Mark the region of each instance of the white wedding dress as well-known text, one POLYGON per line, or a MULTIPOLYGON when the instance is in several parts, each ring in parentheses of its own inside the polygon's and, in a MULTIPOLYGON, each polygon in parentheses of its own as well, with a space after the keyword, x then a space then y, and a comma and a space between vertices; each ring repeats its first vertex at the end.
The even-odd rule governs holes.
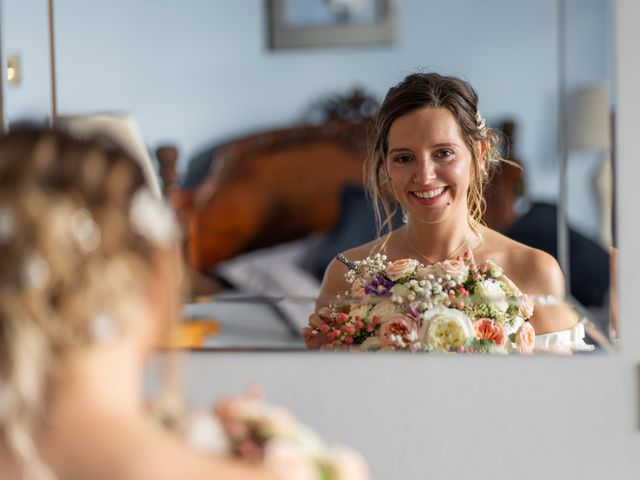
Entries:
POLYGON ((574 328, 538 335, 535 338, 535 347, 536 351, 545 351, 564 350, 568 348, 574 351, 592 351, 595 347, 585 342, 585 330, 582 323, 578 323, 574 328))

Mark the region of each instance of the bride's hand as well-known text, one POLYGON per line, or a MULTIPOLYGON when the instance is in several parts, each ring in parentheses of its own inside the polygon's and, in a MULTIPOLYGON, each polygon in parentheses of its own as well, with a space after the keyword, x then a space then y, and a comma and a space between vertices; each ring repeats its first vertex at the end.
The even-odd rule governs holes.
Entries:
POLYGON ((330 309, 325 307, 320 309, 317 313, 311 314, 309 317, 309 326, 303 328, 302 335, 306 346, 310 349, 319 349, 327 343, 326 333, 322 331, 322 325, 332 325, 333 321, 330 316, 330 309))

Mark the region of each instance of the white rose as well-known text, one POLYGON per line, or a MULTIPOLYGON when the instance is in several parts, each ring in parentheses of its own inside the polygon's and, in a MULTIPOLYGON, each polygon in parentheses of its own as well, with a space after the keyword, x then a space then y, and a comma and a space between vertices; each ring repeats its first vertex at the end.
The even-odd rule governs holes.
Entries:
POLYGON ((509 324, 505 322, 506 323, 502 326, 504 327, 505 335, 508 337, 514 333, 516 333, 521 326, 524 322, 524 320, 519 316, 515 316, 513 323, 514 324, 509 324))
POLYGON ((474 292, 477 297, 494 305, 497 310, 502 313, 506 312, 509 306, 506 296, 506 294, 498 282, 490 280, 483 280, 476 285, 474 292))
POLYGON ((423 323, 419 333, 419 338, 420 342, 432 349, 440 349, 457 348, 463 346, 470 337, 474 336, 474 330, 472 322, 465 314, 460 311, 455 309, 450 309, 442 306, 438 306, 429 310, 422 315, 423 323))

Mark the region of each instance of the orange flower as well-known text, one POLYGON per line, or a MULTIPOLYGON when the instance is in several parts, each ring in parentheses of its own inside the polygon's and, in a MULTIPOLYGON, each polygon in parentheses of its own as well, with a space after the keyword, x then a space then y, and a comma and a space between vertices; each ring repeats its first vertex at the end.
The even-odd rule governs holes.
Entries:
POLYGON ((481 340, 492 340, 497 346, 502 347, 506 344, 506 336, 502 327, 496 322, 488 318, 482 318, 473 322, 476 337, 481 340))
POLYGON ((413 319, 401 314, 396 314, 388 319, 381 327, 379 333, 382 344, 386 347, 407 347, 411 345, 411 343, 417 340, 417 327, 416 323, 413 319))

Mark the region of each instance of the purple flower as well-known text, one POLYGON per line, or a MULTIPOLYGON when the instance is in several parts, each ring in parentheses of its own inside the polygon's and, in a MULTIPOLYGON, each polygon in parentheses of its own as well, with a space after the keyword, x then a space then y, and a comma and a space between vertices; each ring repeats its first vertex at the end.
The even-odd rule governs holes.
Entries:
POLYGON ((408 306, 408 312, 409 316, 415 319, 418 319, 420 312, 416 304, 412 303, 408 306))
POLYGON ((369 295, 386 296, 390 296, 391 294, 390 290, 393 286, 394 282, 382 275, 372 276, 370 283, 366 285, 364 289, 365 293, 369 295))

